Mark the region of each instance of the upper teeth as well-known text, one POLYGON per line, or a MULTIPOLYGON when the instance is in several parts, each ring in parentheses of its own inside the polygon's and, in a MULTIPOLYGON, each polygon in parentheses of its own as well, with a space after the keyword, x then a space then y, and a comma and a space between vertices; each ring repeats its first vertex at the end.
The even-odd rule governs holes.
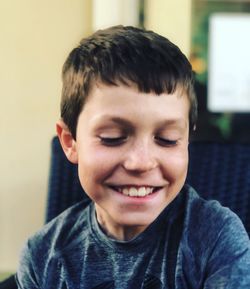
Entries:
POLYGON ((125 195, 135 197, 141 197, 151 194, 153 192, 153 188, 151 187, 138 187, 140 188, 132 187, 124 187, 126 188, 121 188, 120 191, 125 195))

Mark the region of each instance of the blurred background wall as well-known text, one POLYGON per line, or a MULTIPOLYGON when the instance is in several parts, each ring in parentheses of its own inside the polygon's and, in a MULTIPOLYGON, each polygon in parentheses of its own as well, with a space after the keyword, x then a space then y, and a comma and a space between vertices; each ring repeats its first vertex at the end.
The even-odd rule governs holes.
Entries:
POLYGON ((81 37, 91 32, 91 2, 80 0, 45 0, 41 1, 27 0, 1 0, 0 5, 0 83, 1 87, 0 94, 0 174, 1 178, 0 185, 0 271, 15 271, 20 250, 25 239, 43 225, 44 220, 48 175, 50 141, 55 132, 55 123, 59 116, 59 107, 61 84, 61 68, 66 56, 74 45, 76 45, 81 37))
POLYGON ((146 28, 149 28, 155 31, 168 38, 173 42, 178 45, 185 54, 189 56, 190 52, 191 40, 191 20, 192 0, 177 0, 173 1, 169 0, 146 0, 145 3, 145 18, 144 23, 146 28))

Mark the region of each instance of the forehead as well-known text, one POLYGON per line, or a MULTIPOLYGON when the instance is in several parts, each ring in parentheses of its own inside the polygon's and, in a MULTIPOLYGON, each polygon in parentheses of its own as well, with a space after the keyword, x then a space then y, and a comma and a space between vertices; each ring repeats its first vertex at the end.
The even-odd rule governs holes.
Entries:
POLYGON ((139 92, 135 86, 118 85, 116 86, 99 83, 93 87, 87 101, 79 118, 85 117, 89 119, 101 119, 105 120, 111 118, 127 118, 133 120, 134 118, 144 120, 159 122, 166 121, 181 120, 188 121, 190 104, 187 96, 182 89, 177 88, 175 92, 171 94, 164 93, 157 95, 154 93, 149 93, 139 92))

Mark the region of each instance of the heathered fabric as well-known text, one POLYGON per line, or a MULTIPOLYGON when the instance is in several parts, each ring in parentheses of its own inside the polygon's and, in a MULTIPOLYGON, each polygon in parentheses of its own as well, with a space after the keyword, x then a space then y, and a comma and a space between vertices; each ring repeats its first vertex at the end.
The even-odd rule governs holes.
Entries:
POLYGON ((132 240, 123 242, 110 239, 103 233, 96 220, 94 206, 91 202, 88 206, 82 202, 68 209, 28 240, 22 252, 20 264, 16 279, 20 289, 44 288, 49 289, 96 289, 100 288, 133 289, 147 288, 154 289, 168 289, 167 250, 174 221, 184 209, 183 230, 179 246, 175 276, 175 289, 250 289, 250 243, 249 238, 239 218, 230 210, 221 206, 217 201, 204 201, 190 186, 185 186, 178 196, 145 231, 132 240))

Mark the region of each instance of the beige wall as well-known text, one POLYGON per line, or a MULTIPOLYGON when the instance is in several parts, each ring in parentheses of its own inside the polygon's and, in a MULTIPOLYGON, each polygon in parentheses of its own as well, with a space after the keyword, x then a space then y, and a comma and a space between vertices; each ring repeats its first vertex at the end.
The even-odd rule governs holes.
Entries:
POLYGON ((173 42, 179 46, 179 47, 187 57, 189 57, 190 49, 190 42, 191 36, 190 32, 191 28, 191 6, 192 0, 145 0, 146 6, 146 15, 145 24, 146 28, 151 29, 159 33, 168 38, 173 42))
MULTIPOLYGON (((59 115, 59 104, 61 85, 60 76, 62 64, 67 54, 83 35, 89 34, 92 26, 91 12, 92 0, 45 0, 41 1, 31 0, 2 0, 0 4, 0 33, 1 37, 0 54, 0 100, 0 174, 1 178, 0 187, 0 271, 15 271, 21 246, 26 238, 42 226, 44 219, 47 188, 50 149, 49 143, 55 132, 55 123, 59 115)), ((191 0, 147 0, 147 27, 169 37, 181 47, 185 53, 189 54, 189 29, 191 0)))
POLYGON ((1 178, 0 187, 0 271, 15 270, 20 249, 25 239, 42 225, 44 221, 45 207, 49 161, 49 141, 55 133, 55 128, 54 124, 59 115, 59 104, 61 85, 60 76, 62 64, 68 52, 84 34, 89 34, 91 27, 91 8, 90 1, 78 0, 45 0, 41 1, 27 0, 3 0, 0 4, 0 33, 1 37, 0 54, 0 145, 0 174, 1 178))

